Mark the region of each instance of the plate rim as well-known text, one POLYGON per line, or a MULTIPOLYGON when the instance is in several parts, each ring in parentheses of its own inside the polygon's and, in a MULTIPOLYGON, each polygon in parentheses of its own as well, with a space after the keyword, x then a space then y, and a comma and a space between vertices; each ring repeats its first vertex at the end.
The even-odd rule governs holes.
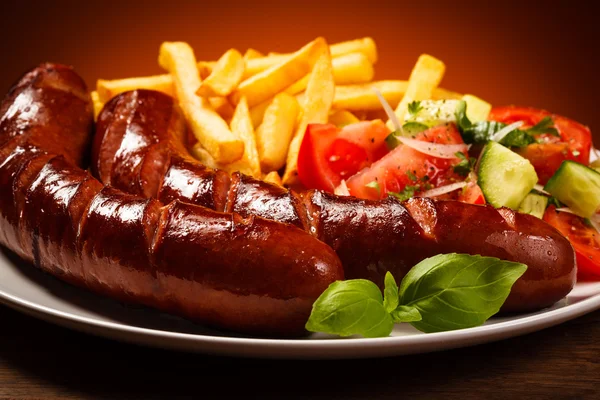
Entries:
POLYGON ((537 331, 566 322, 596 310, 600 308, 600 291, 572 304, 496 323, 470 328, 443 332, 376 338, 353 337, 349 338, 292 338, 288 339, 226 336, 218 336, 179 332, 141 327, 79 315, 51 307, 16 296, 0 289, 0 303, 31 316, 61 326, 98 336, 120 341, 168 349, 217 355, 264 358, 307 359, 328 359, 382 357, 429 352, 471 346, 509 338, 537 331))

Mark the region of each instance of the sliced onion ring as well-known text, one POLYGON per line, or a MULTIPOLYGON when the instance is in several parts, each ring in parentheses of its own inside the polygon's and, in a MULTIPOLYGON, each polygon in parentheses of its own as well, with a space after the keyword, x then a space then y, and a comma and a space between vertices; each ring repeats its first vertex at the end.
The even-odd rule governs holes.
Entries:
POLYGON ((342 180, 340 184, 334 190, 334 194, 341 196, 350 196, 349 190, 346 184, 345 180, 342 180))
POLYGON ((570 213, 576 215, 577 215, 573 210, 567 207, 563 207, 559 208, 556 208, 555 211, 570 213))
POLYGON ((462 182, 458 182, 443 186, 437 188, 431 189, 420 194, 419 197, 435 197, 465 187, 467 184, 467 182, 463 181, 462 182))
POLYGON ((544 186, 540 184, 535 184, 534 187, 534 189, 541 193, 548 195, 552 195, 550 193, 544 190, 544 186))
POLYGON ((396 130, 402 132, 402 127, 398 120, 396 115, 391 106, 386 100, 378 88, 374 87, 373 86, 373 90, 381 103, 383 108, 393 125, 396 130))
POLYGON ((598 232, 600 233, 600 215, 598 214, 594 214, 589 220, 591 224, 594 228, 598 232))
POLYGON ((465 144, 438 144, 399 136, 395 137, 402 143, 422 153, 433 156, 433 157, 449 159, 457 158, 456 153, 461 152, 466 153, 469 147, 465 144))

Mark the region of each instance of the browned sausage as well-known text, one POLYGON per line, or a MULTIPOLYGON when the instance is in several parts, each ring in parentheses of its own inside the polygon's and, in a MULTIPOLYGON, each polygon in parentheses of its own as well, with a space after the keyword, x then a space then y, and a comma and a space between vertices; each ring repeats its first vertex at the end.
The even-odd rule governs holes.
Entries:
POLYGON ((575 255, 571 245, 559 232, 541 220, 509 210, 449 201, 437 201, 417 198, 401 203, 392 198, 382 201, 365 201, 350 197, 341 197, 318 191, 296 193, 235 172, 229 180, 223 172, 206 168, 190 156, 184 146, 185 129, 179 109, 169 96, 154 91, 138 90, 119 95, 109 102, 99 116, 92 160, 96 172, 101 180, 128 191, 165 201, 180 200, 227 212, 236 212, 245 216, 254 215, 296 225, 311 233, 334 249, 342 261, 346 278, 365 278, 382 285, 385 272, 390 270, 399 281, 413 265, 427 257, 438 253, 460 252, 485 255, 526 263, 529 268, 514 286, 502 311, 530 311, 549 306, 566 296, 572 289, 576 281, 575 255))
MULTIPOLYGON (((344 278, 340 261, 330 247, 296 227, 257 217, 220 212, 175 200, 167 204, 103 185, 82 168, 90 137, 92 121, 91 103, 83 82, 71 68, 59 65, 45 64, 26 74, 2 102, 0 118, 0 243, 44 270, 66 281, 122 301, 142 304, 220 328, 267 335, 301 335, 313 303, 330 283, 344 278)), ((133 182, 122 180, 114 183, 132 188, 133 182)), ((126 159, 136 159, 132 151, 126 159)))

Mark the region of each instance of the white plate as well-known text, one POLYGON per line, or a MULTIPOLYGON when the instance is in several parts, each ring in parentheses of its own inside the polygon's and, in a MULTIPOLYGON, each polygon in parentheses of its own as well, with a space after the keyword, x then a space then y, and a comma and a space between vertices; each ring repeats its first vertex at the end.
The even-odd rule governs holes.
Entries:
POLYGON ((397 325, 391 337, 371 339, 357 337, 341 338, 318 334, 299 339, 268 339, 234 335, 207 329, 184 320, 143 308, 132 308, 68 285, 46 274, 23 262, 11 253, 0 247, 0 302, 18 310, 53 323, 97 335, 144 345, 222 355, 269 358, 302 358, 319 359, 379 357, 428 352, 474 345, 498 340, 532 332, 564 322, 600 308, 600 282, 579 283, 569 295, 551 308, 536 313, 507 317, 494 317, 481 327, 441 333, 424 334, 405 324, 397 325))

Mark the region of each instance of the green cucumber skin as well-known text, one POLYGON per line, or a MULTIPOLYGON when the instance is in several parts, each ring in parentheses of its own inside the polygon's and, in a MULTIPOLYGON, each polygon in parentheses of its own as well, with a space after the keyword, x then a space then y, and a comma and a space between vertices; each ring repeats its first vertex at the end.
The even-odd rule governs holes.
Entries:
POLYGON ((520 205, 518 209, 519 212, 532 215, 542 219, 548 204, 548 197, 540 194, 529 193, 525 198, 520 205))
POLYGON ((516 210, 527 195, 533 188, 537 182, 538 178, 534 168, 529 161, 511 150, 498 143, 489 141, 482 151, 482 153, 478 168, 478 183, 481 188, 488 203, 497 208, 506 207, 516 210))
POLYGON ((597 211, 600 206, 600 173, 594 169, 580 163, 571 160, 567 160, 562 163, 558 169, 545 185, 544 190, 550 193, 562 203, 566 205, 577 214, 585 218, 589 218, 597 211))

